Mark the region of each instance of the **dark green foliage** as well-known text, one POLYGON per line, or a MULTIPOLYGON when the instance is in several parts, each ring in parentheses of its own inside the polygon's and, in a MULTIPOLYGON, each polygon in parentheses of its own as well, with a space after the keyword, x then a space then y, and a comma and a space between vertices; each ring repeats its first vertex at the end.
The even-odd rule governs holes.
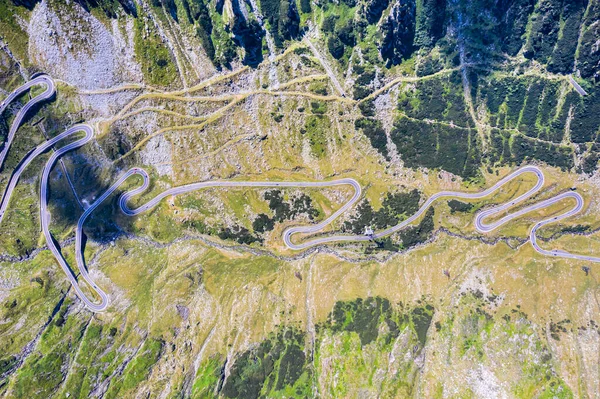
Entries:
POLYGON ((600 20, 600 2, 595 1, 590 7, 587 15, 583 22, 584 28, 578 53, 577 66, 583 78, 593 78, 596 82, 600 82, 600 52, 597 47, 597 41, 600 36, 600 23, 597 22, 600 20))
MULTIPOLYGON (((197 34, 207 55, 213 64, 218 66, 219 64, 216 59, 215 48, 211 36, 213 28, 211 19, 206 4, 201 0, 193 0, 189 5, 190 18, 198 22, 197 34)), ((184 4, 188 4, 186 0, 184 0, 184 4)))
POLYGON ((400 247, 400 246, 394 243, 390 237, 386 237, 376 241, 378 251, 379 250, 387 251, 391 252, 395 252, 399 251, 400 247))
POLYGON ((405 92, 400 95, 398 105, 400 110, 409 116, 416 119, 445 120, 460 126, 464 127, 468 126, 471 120, 469 115, 466 109, 461 78, 459 73, 453 73, 447 77, 440 77, 417 84, 417 90, 413 92, 405 92))
POLYGON ((326 16, 325 17, 322 24, 322 29, 326 34, 326 42, 328 50, 333 57, 339 60, 343 64, 347 62, 347 58, 343 58, 350 52, 346 50, 356 46, 357 37, 361 34, 360 24, 352 18, 342 17, 335 13, 333 13, 326 16))
POLYGON ((450 208, 452 214, 458 212, 469 212, 474 207, 473 204, 467 203, 453 199, 453 200, 448 201, 448 205, 450 208))
POLYGON ((416 67, 416 72, 417 76, 424 76, 431 75, 437 72, 442 70, 444 67, 444 62, 443 58, 439 57, 433 57, 429 54, 421 59, 421 62, 418 63, 416 67))
POLYGON ((274 219, 271 219, 268 215, 264 214, 260 213, 262 214, 257 215, 257 217, 253 222, 253 230, 256 232, 263 233, 267 231, 271 231, 274 227, 275 223, 274 219))
POLYGON ((356 216, 349 220, 344 222, 344 230, 348 230, 353 232, 355 234, 362 234, 367 226, 371 226, 375 218, 375 213, 371 205, 368 201, 364 200, 358 205, 356 212, 356 216))
POLYGON ((369 297, 364 300, 360 298, 353 301, 344 302, 340 301, 335 304, 334 308, 328 317, 328 322, 333 332, 346 331, 358 333, 362 346, 366 345, 377 339, 379 332, 379 325, 387 320, 391 320, 393 311, 389 302, 387 299, 378 297, 373 298, 369 297))
POLYGON ((222 240, 232 240, 236 241, 241 244, 245 244, 249 245, 255 242, 262 242, 261 238, 253 235, 249 230, 242 226, 236 226, 231 227, 222 228, 218 235, 222 240))
POLYGON ((319 211, 312 206, 312 199, 308 196, 304 194, 299 195, 291 198, 292 203, 291 207, 291 211, 289 215, 287 215, 288 219, 292 219, 301 214, 307 214, 310 220, 312 220, 319 215, 319 211))
POLYGON ((260 3, 261 12, 269 23, 271 33, 272 33, 274 41, 277 47, 281 48, 285 40, 289 40, 297 37, 299 33, 299 24, 300 20, 295 1, 291 0, 262 0, 260 3))
POLYGON ((372 207, 368 201, 364 200, 357 208, 356 216, 344 223, 344 229, 351 231, 356 234, 360 234, 364 232, 365 228, 369 226, 378 230, 395 225, 415 213, 419 209, 420 193, 415 189, 409 192, 388 193, 382 202, 382 206, 378 211, 374 211, 372 207))
POLYGON ((545 63, 551 56, 558 37, 560 25, 560 19, 562 0, 540 0, 539 5, 531 19, 531 29, 525 49, 524 54, 526 58, 533 58, 545 63))
POLYGON ((388 7, 390 0, 369 0, 366 5, 365 12, 366 18, 369 24, 374 24, 379 21, 384 10, 388 7))
POLYGON ((355 82, 355 84, 363 86, 369 85, 376 76, 376 71, 372 68, 364 68, 359 74, 355 82))
POLYGON ((498 129, 492 129, 490 136, 491 140, 491 149, 488 153, 488 158, 491 164, 497 163, 502 164, 506 164, 510 163, 512 158, 510 146, 511 133, 506 131, 502 131, 498 129))
POLYGON ((9 129, 6 119, 6 116, 2 115, 0 115, 0 146, 3 146, 7 136, 9 129))
POLYGON ((359 103, 359 109, 361 113, 364 117, 374 117, 376 109, 375 108, 374 101, 372 100, 369 100, 359 103))
POLYGON ((346 46, 353 47, 356 43, 356 39, 354 31, 353 21, 349 19, 346 23, 340 26, 336 30, 336 34, 340 41, 342 43, 346 46))
MULTIPOLYGON (((252 348, 234 357, 229 376, 219 392, 225 397, 251 399, 273 397, 290 397, 306 398, 314 396, 312 380, 312 359, 305 356, 304 343, 306 339, 306 333, 293 327, 284 326, 276 334, 272 334, 252 348)), ((314 344, 315 353, 320 350, 323 337, 331 334, 356 333, 362 346, 376 342, 389 350, 400 334, 408 330, 411 339, 416 345, 410 349, 416 352, 422 350, 427 340, 427 335, 435 309, 422 299, 413 307, 405 306, 401 303, 394 307, 387 298, 369 297, 336 302, 325 321, 316 325, 317 340, 314 344)), ((218 389, 216 380, 213 376, 203 390, 207 392, 218 389)), ((217 362, 210 369, 213 373, 218 373, 219 367, 217 362)))
MULTIPOLYGON (((0 376, 1 376, 5 373, 13 368, 17 363, 18 359, 14 356, 10 356, 5 358, 0 359, 0 376)), ((2 385, 2 380, 0 380, 0 385, 2 385)))
POLYGON ((330 53, 334 58, 339 59, 344 55, 344 46, 343 44, 337 36, 330 36, 327 40, 327 46, 330 53))
MULTIPOLYGON (((309 85, 309 90, 315 93, 320 95, 325 96, 329 94, 327 86, 327 84, 323 82, 314 82, 309 85)), ((324 103, 323 106, 326 111, 326 106, 324 103)))
POLYGON ((305 355, 302 349, 300 340, 295 344, 287 346, 285 351, 282 356, 279 366, 279 371, 275 390, 281 390, 288 386, 292 386, 300 377, 304 371, 305 361, 305 355))
POLYGON ((310 0, 300 0, 300 8, 302 12, 303 13, 307 14, 311 12, 312 11, 311 7, 311 3, 310 0))
POLYGON ((312 205, 312 199, 308 196, 304 194, 292 197, 289 202, 285 201, 280 190, 272 190, 266 192, 264 196, 265 200, 269 201, 269 207, 274 215, 271 219, 267 214, 259 214, 253 223, 253 228, 255 232, 261 233, 272 230, 276 222, 281 222, 287 220, 291 220, 302 214, 306 214, 311 221, 320 213, 312 205))
POLYGON ((282 221, 286 219, 291 213, 291 207, 289 203, 285 202, 282 195, 280 190, 272 190, 266 192, 264 196, 265 200, 269 201, 269 208, 273 211, 274 215, 274 219, 277 221, 282 221))
POLYGON ((540 100, 543 93, 544 85, 542 81, 538 80, 534 80, 529 87, 525 100, 525 104, 522 110, 522 114, 519 125, 519 130, 529 135, 533 132, 535 132, 537 116, 539 112, 540 100))
MULTIPOLYGON (((206 5, 203 0, 181 0, 189 19, 191 21, 189 22, 198 21, 203 18, 203 14, 208 14, 206 5)), ((203 21, 201 25, 207 25, 207 21, 203 21)), ((210 27, 212 30, 212 22, 209 18, 210 27)))
POLYGON ((568 333, 568 331, 565 325, 570 324, 570 320, 562 320, 557 323, 551 321, 549 326, 550 332, 550 336, 555 340, 560 341, 560 334, 563 333, 568 333))
POLYGON ((591 226, 587 225, 578 225, 565 227, 560 230, 561 233, 572 234, 582 234, 590 231, 591 227, 591 226))
POLYGON ((354 86, 353 96, 355 100, 359 100, 365 98, 370 94, 371 90, 369 87, 376 75, 375 70, 371 67, 366 68, 360 67, 356 67, 355 71, 358 75, 356 80, 354 86))
POLYGON ((370 141, 372 146, 377 150, 383 155, 387 157, 388 156, 387 149, 387 136, 383 127, 382 122, 376 119, 372 118, 360 118, 355 121, 355 129, 361 129, 370 141))
POLYGON ((278 23, 277 35, 273 36, 278 47, 283 47, 283 40, 289 40, 298 38, 300 31, 300 19, 295 0, 281 0, 280 11, 280 17, 278 23))
MULTIPOLYGON (((121 10, 130 15, 136 16, 137 14, 134 4, 129 2, 126 0, 77 0, 77 2, 88 12, 94 9, 99 9, 109 18, 114 19, 118 17, 121 10)), ((37 1, 25 0, 13 0, 13 3, 17 5, 23 5, 31 10, 37 3, 37 1)))
POLYGON ((534 159, 542 161, 552 166, 558 167, 564 170, 569 170, 574 166, 573 151, 571 147, 532 139, 520 134, 512 134, 509 132, 492 129, 491 133, 492 139, 492 147, 490 157, 490 162, 497 162, 509 164, 520 164, 534 159))
POLYGON ((567 97, 566 106, 573 104, 575 107, 574 117, 570 124, 571 134, 571 140, 576 143, 580 143, 597 141, 597 137, 600 127, 600 87, 596 87, 589 91, 589 95, 582 98, 572 90, 567 97))
POLYGON ((304 338, 305 334, 294 329, 288 329, 269 339, 263 340, 257 348, 248 350, 235 359, 229 376, 221 392, 225 397, 234 398, 255 399, 261 397, 261 391, 271 392, 273 388, 278 392, 288 386, 293 386, 303 373, 311 373, 307 368, 306 359, 303 349, 304 338))
POLYGON ((416 13, 415 46, 422 47, 431 47, 445 34, 446 26, 446 0, 421 0, 417 2, 416 13))
POLYGON ((465 178, 472 178, 477 176, 479 172, 480 156, 477 132, 472 129, 454 128, 446 125, 436 124, 430 124, 401 117, 397 119, 391 133, 391 139, 396 145, 406 166, 413 168, 424 167, 432 169, 440 168, 465 178))
POLYGON ((572 105, 576 105, 579 101, 579 95, 572 91, 568 94, 557 115, 558 97, 560 90, 560 82, 544 80, 537 78, 502 78, 504 79, 481 80, 479 87, 479 95, 486 103, 491 114, 490 125, 505 129, 517 129, 528 136, 537 138, 555 143, 559 143, 563 140, 566 121, 572 105), (501 110, 502 104, 506 104, 506 112, 501 110))
POLYGON ((318 115, 322 115, 326 113, 327 111, 327 105, 325 102, 319 101, 312 101, 311 104, 311 112, 314 114, 318 115))
POLYGON ((164 8, 176 22, 179 22, 178 18, 177 9, 177 5, 176 5, 174 0, 160 0, 164 8))
POLYGON ((33 10, 33 9, 39 2, 39 0, 12 0, 12 3, 17 6, 21 6, 26 8, 29 10, 33 10))
POLYGON ((68 310, 68 306, 62 306, 59 311, 56 315, 54 320, 54 324, 55 326, 60 328, 64 325, 66 321, 65 317, 68 310))
POLYGON ((596 171, 598 164, 599 159, 600 161, 600 152, 592 152, 583 158, 581 165, 581 171, 586 174, 591 175, 596 171))
POLYGON ((580 27, 583 15, 585 11, 587 0, 571 0, 566 2, 563 10, 562 19, 563 27, 559 38, 554 49, 551 59, 548 65, 548 71, 556 73, 568 73, 572 72, 574 63, 575 55, 579 38, 580 27))
POLYGON ((321 28, 323 32, 329 33, 333 33, 335 31, 335 27, 336 23, 339 18, 339 16, 335 14, 331 14, 326 16, 323 20, 321 28))
POLYGON ((555 82, 549 81, 545 85, 542 97, 540 100, 538 118, 538 123, 542 126, 548 126, 554 116, 558 103, 558 99, 557 97, 559 88, 559 84, 555 82))
MULTIPOLYGON (((390 219, 397 219, 398 215, 402 215, 409 216, 415 213, 419 209, 420 195, 420 194, 416 188, 409 192, 388 193, 382 203, 382 208, 389 217, 390 219)), ((388 223, 388 225, 394 225, 398 221, 392 220, 392 223, 388 223)))
POLYGON ((237 8, 237 2, 233 2, 234 6, 234 24, 232 30, 236 44, 244 48, 245 54, 243 61, 244 64, 255 67, 262 62, 263 57, 262 52, 262 43, 264 35, 265 34, 259 23, 255 20, 246 20, 242 11, 237 8))
POLYGON ((501 41, 502 50, 512 56, 516 55, 524 44, 523 36, 526 30, 528 20, 534 8, 535 0, 500 0, 495 9, 496 18, 500 21, 499 30, 499 37, 501 41))
POLYGON ((433 306, 419 301, 419 305, 411 309, 405 308, 400 303, 400 309, 395 310, 387 299, 379 297, 369 297, 364 299, 360 298, 350 301, 338 301, 329 315, 325 324, 318 326, 318 331, 326 328, 334 332, 348 331, 357 333, 363 346, 375 341, 380 337, 380 326, 385 323, 389 331, 385 337, 385 342, 389 343, 396 339, 405 328, 412 325, 413 330, 422 348, 425 344, 427 335, 433 316, 434 310, 433 306))
POLYGON ((407 249, 419 244, 426 242, 430 237, 434 230, 434 208, 429 208, 418 226, 410 226, 400 231, 398 235, 402 243, 403 248, 407 249))
POLYGON ((525 81, 517 80, 512 82, 512 84, 507 86, 508 90, 507 96, 505 102, 507 106, 507 114, 504 121, 504 127, 517 128, 520 112, 523 107, 523 103, 527 93, 527 85, 525 81))
POLYGON ((422 307, 417 307, 412 310, 411 315, 411 319, 419 341, 422 347, 425 345, 428 331, 433 317, 434 308, 429 304, 422 307))
POLYGON ((260 10, 262 14, 268 22, 271 27, 272 32, 276 31, 280 15, 281 0, 261 0, 259 2, 260 10))
POLYGON ((511 149, 513 154, 513 159, 516 165, 533 158, 545 162, 550 165, 558 167, 564 170, 572 168, 574 163, 573 158, 573 151, 571 147, 541 142, 529 139, 524 136, 519 135, 515 135, 513 139, 513 144, 511 149))
POLYGON ((396 2, 387 18, 382 24, 380 28, 383 38, 381 43, 380 52, 383 59, 387 61, 388 65, 394 65, 398 64, 404 59, 409 58, 412 54, 414 48, 413 44, 415 37, 415 0, 396 2))
POLYGON ((463 53, 467 62, 476 62, 482 64, 488 64, 493 61, 499 47, 499 32, 500 22, 493 12, 497 2, 496 0, 458 0, 451 3, 449 7, 449 13, 456 28, 460 47, 464 49, 463 53))
POLYGON ((364 98, 368 96, 371 92, 371 91, 368 87, 357 85, 355 85, 354 88, 353 92, 353 96, 355 100, 359 100, 364 98))

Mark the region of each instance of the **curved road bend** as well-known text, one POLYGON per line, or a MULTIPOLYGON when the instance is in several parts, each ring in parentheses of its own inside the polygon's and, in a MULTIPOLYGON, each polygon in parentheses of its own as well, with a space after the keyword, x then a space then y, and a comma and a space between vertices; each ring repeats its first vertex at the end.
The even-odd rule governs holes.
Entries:
POLYGON ((46 86, 46 90, 29 101, 19 110, 10 128, 9 133, 2 151, 0 151, 0 168, 1 168, 14 138, 16 132, 29 110, 37 104, 50 98, 55 94, 55 86, 53 81, 48 75, 40 75, 21 86, 14 91, 0 103, 0 114, 4 111, 9 104, 16 98, 32 87, 41 84, 46 86))
MULTIPOLYGON (((100 298, 100 303, 95 303, 90 300, 81 289, 73 272, 55 243, 49 230, 50 216, 47 205, 49 175, 58 158, 67 152, 83 146, 93 138, 93 129, 90 125, 81 124, 72 127, 57 137, 64 138, 72 134, 79 132, 84 132, 85 136, 56 150, 48 160, 43 170, 40 193, 40 217, 43 231, 48 246, 70 281, 77 294, 80 298, 90 310, 97 312, 105 310, 108 305, 108 297, 96 284, 90 277, 82 262, 79 262, 79 258, 83 256, 80 250, 76 253, 80 274, 83 278, 96 293, 100 298)), ((43 145, 47 150, 53 143, 49 141, 43 145)))
MULTIPOLYGON (((47 191, 49 174, 56 160, 65 153, 82 146, 93 138, 93 128, 85 123, 71 127, 62 133, 38 146, 24 158, 13 172, 0 202, 0 224, 2 221, 15 187, 23 172, 37 156, 46 151, 60 141, 78 132, 85 132, 85 137, 64 146, 55 152, 46 163, 41 183, 40 202, 40 216, 42 227, 48 246, 70 281, 77 294, 89 309, 93 311, 100 311, 105 310, 108 304, 107 295, 93 282, 83 264, 81 252, 77 254, 81 275, 96 292, 101 299, 100 303, 96 304, 89 300, 82 291, 73 272, 68 265, 54 241, 49 230, 50 215, 47 209, 47 191)), ((13 100, 35 85, 46 85, 46 90, 29 101, 19 110, 12 124, 5 144, 0 154, 0 168, 2 166, 15 135, 26 115, 35 105, 52 97, 55 93, 55 86, 53 80, 48 75, 39 75, 10 93, 0 104, 0 115, 13 100)))
POLYGON ((86 133, 85 142, 89 141, 93 136, 92 128, 88 125, 75 125, 57 136, 41 144, 28 154, 24 159, 20 161, 19 166, 13 172, 0 203, 0 224, 1 224, 14 189, 18 182, 22 173, 37 156, 43 153, 60 141, 70 136, 75 133, 82 131, 86 133))

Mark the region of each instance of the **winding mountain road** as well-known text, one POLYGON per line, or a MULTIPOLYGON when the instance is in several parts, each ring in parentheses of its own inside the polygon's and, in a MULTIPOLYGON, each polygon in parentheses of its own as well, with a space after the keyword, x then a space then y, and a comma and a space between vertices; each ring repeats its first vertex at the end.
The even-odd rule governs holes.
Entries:
POLYGON ((31 80, 18 88, 11 93, 0 104, 0 114, 3 113, 7 106, 18 97, 33 87, 39 85, 47 86, 45 90, 29 101, 19 110, 12 124, 4 146, 0 152, 0 169, 1 169, 16 132, 23 121, 26 115, 34 106, 43 101, 50 99, 55 93, 55 86, 53 81, 48 75, 40 75, 31 80))
MULTIPOLYGON (((162 199, 203 189, 217 187, 233 188, 237 187, 254 188, 321 188, 339 186, 351 186, 354 191, 353 196, 335 212, 318 224, 290 227, 283 232, 283 240, 286 246, 293 250, 302 250, 313 246, 339 242, 371 241, 394 233, 415 222, 437 200, 443 198, 457 198, 469 200, 481 199, 491 195, 508 183, 526 173, 534 174, 537 178, 536 184, 524 194, 503 204, 480 211, 475 217, 475 229, 481 233, 488 233, 511 221, 528 213, 545 208, 568 199, 576 200, 574 207, 558 216, 545 219, 535 224, 530 232, 530 240, 535 250, 544 255, 596 262, 600 262, 599 257, 574 254, 560 250, 546 250, 539 247, 536 232, 543 226, 578 214, 584 208, 584 201, 580 194, 573 191, 565 192, 510 213, 492 223, 485 223, 485 220, 505 212, 510 208, 527 200, 540 191, 544 185, 544 176, 542 171, 534 166, 525 166, 508 175, 486 190, 476 193, 470 193, 447 191, 438 192, 426 200, 416 213, 397 225, 370 235, 334 235, 316 238, 298 243, 292 242, 292 236, 299 234, 313 234, 321 231, 354 205, 361 198, 362 192, 359 182, 350 178, 317 182, 237 181, 209 181, 189 184, 168 189, 136 208, 129 207, 128 203, 131 198, 144 192, 149 187, 149 176, 145 170, 135 167, 124 173, 94 202, 86 209, 79 219, 76 229, 76 242, 75 249, 77 265, 81 276, 100 299, 100 303, 90 300, 80 287, 75 274, 66 261, 49 231, 50 215, 48 208, 48 183, 51 170, 58 159, 67 152, 80 147, 92 140, 94 133, 92 127, 83 123, 72 127, 59 135, 38 146, 23 159, 13 173, 0 203, 0 223, 6 210, 13 191, 23 171, 37 156, 46 151, 58 142, 79 132, 85 132, 84 137, 63 146, 54 152, 45 165, 42 175, 40 194, 40 216, 43 230, 48 246, 80 298, 91 311, 98 312, 105 310, 109 305, 108 297, 89 276, 83 255, 84 225, 89 215, 130 177, 135 175, 142 176, 143 185, 122 194, 118 201, 120 209, 128 216, 135 216, 152 209, 159 204, 162 199)), ((49 77, 42 75, 16 90, 4 101, 0 104, 0 112, 16 97, 35 84, 46 84, 47 90, 30 101, 19 112, 11 127, 9 137, 0 159, 1 166, 15 133, 28 110, 36 103, 51 97, 54 92, 54 84, 49 77)))
MULTIPOLYGON (((54 240, 49 230, 50 221, 51 217, 48 211, 48 185, 50 173, 58 158, 67 152, 71 151, 84 145, 90 141, 94 136, 94 132, 91 126, 83 124, 72 127, 57 137, 63 136, 63 138, 82 131, 86 134, 84 137, 68 144, 55 151, 46 163, 42 174, 40 194, 40 216, 43 232, 48 246, 59 264, 67 276, 77 294, 89 309, 95 312, 99 312, 105 310, 108 305, 108 297, 96 284, 90 277, 87 270, 84 266, 83 261, 79 262, 79 258, 83 258, 82 250, 76 253, 77 263, 79 267, 80 275, 97 294, 101 298, 101 303, 96 303, 90 300, 82 290, 73 271, 68 264, 54 240)), ((45 147, 48 148, 53 144, 50 144, 45 147)))

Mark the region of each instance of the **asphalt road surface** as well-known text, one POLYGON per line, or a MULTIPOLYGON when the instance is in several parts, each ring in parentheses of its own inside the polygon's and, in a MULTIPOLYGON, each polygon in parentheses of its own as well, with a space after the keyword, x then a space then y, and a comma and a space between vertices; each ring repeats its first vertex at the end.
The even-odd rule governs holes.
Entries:
POLYGON ((0 103, 0 114, 4 111, 9 104, 32 87, 38 85, 42 85, 46 86, 46 90, 26 103, 18 112, 12 124, 6 141, 4 146, 0 152, 0 169, 1 169, 16 132, 23 121, 26 115, 36 104, 49 99, 55 94, 55 88, 54 83, 50 77, 46 75, 40 75, 16 89, 6 98, 0 103))
MULTIPOLYGON (((149 176, 143 169, 135 167, 124 173, 93 203, 81 215, 76 228, 76 260, 80 275, 100 299, 99 303, 89 299, 82 290, 75 274, 62 255, 49 230, 51 216, 48 210, 48 182, 50 173, 57 160, 65 153, 80 147, 92 140, 94 135, 92 127, 80 123, 37 147, 24 158, 13 172, 0 203, 0 223, 4 215, 13 191, 24 169, 39 155, 61 141, 79 132, 85 133, 84 137, 58 148, 49 159, 43 169, 40 191, 40 216, 43 230, 48 246, 73 286, 77 294, 89 309, 95 312, 104 311, 109 305, 108 297, 89 276, 83 255, 84 224, 89 215, 130 177, 134 175, 142 176, 142 185, 121 195, 119 199, 119 207, 125 215, 134 216, 154 208, 162 199, 203 189, 217 187, 274 188, 319 188, 339 186, 351 186, 354 192, 351 198, 334 213, 318 224, 292 227, 284 231, 283 240, 286 246, 293 250, 300 250, 315 246, 338 242, 370 241, 390 235, 415 222, 437 200, 443 198, 457 198, 469 200, 481 199, 494 193, 511 181, 526 173, 534 174, 537 178, 536 184, 524 194, 503 204, 479 212, 475 218, 475 228, 481 233, 488 233, 513 220, 533 211, 542 209, 565 200, 573 199, 575 203, 571 209, 561 214, 538 222, 530 231, 530 239, 535 250, 544 255, 596 262, 600 262, 598 257, 574 254, 560 250, 546 250, 539 247, 536 233, 539 228, 575 215, 583 209, 584 201, 580 194, 573 191, 565 192, 510 213, 506 210, 525 201, 541 190, 544 184, 544 173, 536 166, 525 166, 508 175, 486 190, 476 193, 445 191, 439 192, 430 197, 415 214, 397 225, 371 235, 331 235, 294 243, 291 237, 297 234, 313 234, 321 231, 341 215, 355 205, 362 195, 361 187, 356 180, 349 178, 329 181, 313 182, 239 181, 210 181, 190 184, 168 189, 136 208, 130 208, 127 204, 132 197, 145 191, 149 185, 149 176), (493 223, 485 223, 486 219, 501 214, 505 215, 493 223)), ((28 111, 37 103, 51 97, 54 93, 54 84, 48 76, 41 75, 16 90, 0 104, 0 113, 15 98, 36 84, 46 84, 46 91, 32 99, 20 110, 11 126, 6 146, 0 154, 0 168, 17 129, 28 111)))

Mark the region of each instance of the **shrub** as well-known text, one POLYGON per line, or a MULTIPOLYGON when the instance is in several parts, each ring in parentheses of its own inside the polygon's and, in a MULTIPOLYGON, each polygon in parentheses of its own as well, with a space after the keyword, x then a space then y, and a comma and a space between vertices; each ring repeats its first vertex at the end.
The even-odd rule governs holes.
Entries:
POLYGON ((339 59, 343 57, 344 53, 344 46, 341 42, 338 37, 334 36, 330 36, 327 41, 327 43, 328 49, 330 53, 335 59, 339 59))

